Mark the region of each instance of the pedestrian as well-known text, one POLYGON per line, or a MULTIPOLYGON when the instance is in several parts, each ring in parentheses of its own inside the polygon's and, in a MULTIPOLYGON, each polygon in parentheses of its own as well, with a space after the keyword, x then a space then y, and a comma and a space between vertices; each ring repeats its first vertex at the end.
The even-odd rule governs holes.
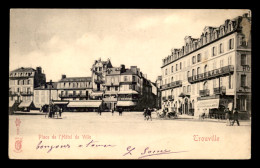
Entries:
POLYGON ((146 121, 147 109, 144 109, 144 114, 143 112, 144 117, 144 121, 145 119, 146 121))
POLYGON ((114 113, 114 109, 111 109, 112 115, 112 117, 114 113))
POLYGON ((238 119, 238 114, 239 116, 238 111, 236 107, 234 110, 233 119, 232 127, 236 121, 237 123, 237 125, 240 126, 238 119))
POLYGON ((230 120, 231 114, 229 108, 227 108, 224 110, 225 114, 226 122, 226 126, 230 126, 230 120))
POLYGON ((101 116, 102 111, 101 113, 101 108, 98 108, 98 112, 101 116))
POLYGON ((149 118, 150 118, 152 122, 151 112, 153 111, 149 108, 148 108, 147 112, 147 116, 148 116, 147 120, 149 120, 149 118))
POLYGON ((59 111, 59 116, 61 117, 62 112, 62 108, 60 108, 59 111))
POLYGON ((119 116, 122 116, 123 109, 121 108, 119 108, 119 116))

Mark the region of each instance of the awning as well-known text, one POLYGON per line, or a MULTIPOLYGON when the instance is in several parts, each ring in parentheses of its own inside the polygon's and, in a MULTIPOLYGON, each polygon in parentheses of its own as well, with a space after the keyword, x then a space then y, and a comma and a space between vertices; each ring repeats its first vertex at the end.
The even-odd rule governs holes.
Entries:
POLYGON ((102 102, 103 101, 83 101, 85 102, 80 101, 77 101, 73 102, 68 102, 70 103, 66 106, 69 107, 100 107, 100 106, 102 102))
POLYGON ((112 91, 107 91, 106 90, 105 95, 114 95, 118 94, 118 92, 112 91))
POLYGON ((25 101, 21 102, 21 104, 17 107, 21 108, 24 108, 32 106, 34 106, 33 102, 31 101, 25 101))
POLYGON ((118 101, 117 104, 117 106, 134 106, 137 104, 135 102, 129 101, 118 101))
POLYGON ((9 101, 9 107, 13 107, 13 106, 15 103, 15 101, 9 101))
POLYGON ((136 91, 132 90, 129 90, 125 91, 119 91, 118 94, 140 94, 136 91))
POLYGON ((202 100, 198 101, 197 106, 197 108, 205 108, 209 109, 218 108, 219 106, 219 99, 210 99, 206 100, 202 100))

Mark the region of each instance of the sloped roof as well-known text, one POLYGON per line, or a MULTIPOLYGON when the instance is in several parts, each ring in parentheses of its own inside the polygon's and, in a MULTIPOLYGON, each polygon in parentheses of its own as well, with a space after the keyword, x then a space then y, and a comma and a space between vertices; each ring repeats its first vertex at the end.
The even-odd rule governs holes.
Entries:
POLYGON ((35 69, 28 67, 23 67, 16 69, 10 72, 30 72, 37 71, 35 69))

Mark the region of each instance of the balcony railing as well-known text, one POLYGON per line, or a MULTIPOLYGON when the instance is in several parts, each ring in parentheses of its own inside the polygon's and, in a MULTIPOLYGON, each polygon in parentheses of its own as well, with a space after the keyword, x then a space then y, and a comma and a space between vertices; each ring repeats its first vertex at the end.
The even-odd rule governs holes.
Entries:
POLYGON ((221 87, 214 88, 214 94, 221 94, 221 95, 226 93, 226 87, 225 86, 221 86, 221 87))
POLYGON ((167 100, 165 95, 164 97, 163 95, 162 100, 165 101, 167 100))
POLYGON ((208 89, 204 89, 206 90, 201 90, 199 91, 199 95, 202 97, 209 96, 210 94, 210 90, 208 89))
POLYGON ((169 95, 168 98, 168 100, 174 100, 174 95, 169 95))
POLYGON ((21 92, 19 93, 23 96, 29 96, 33 95, 33 92, 29 91, 30 92, 21 92))
POLYGON ((234 67, 233 65, 230 65, 216 69, 203 73, 189 77, 188 76, 188 81, 191 83, 199 82, 207 79, 215 78, 221 76, 227 75, 234 72, 234 67))
POLYGON ((166 90, 167 89, 174 88, 182 86, 182 82, 180 79, 179 81, 175 81, 168 84, 163 85, 161 86, 161 90, 166 90))
POLYGON ((19 94, 16 92, 9 91, 9 96, 17 96, 19 94))
POLYGON ((121 101, 137 101, 139 99, 135 98, 125 98, 119 97, 118 100, 121 101))
POLYGON ((71 98, 69 97, 74 98, 84 98, 89 96, 85 94, 66 94, 68 95, 64 94, 59 94, 59 97, 62 98, 71 98))

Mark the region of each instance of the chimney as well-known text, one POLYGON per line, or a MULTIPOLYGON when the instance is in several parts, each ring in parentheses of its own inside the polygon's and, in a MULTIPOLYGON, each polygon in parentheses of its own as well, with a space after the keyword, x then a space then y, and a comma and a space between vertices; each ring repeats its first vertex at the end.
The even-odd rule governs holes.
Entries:
POLYGON ((121 64, 120 69, 121 67, 121 72, 125 72, 125 65, 123 64, 121 64))
POLYGON ((67 76, 63 74, 62 77, 62 79, 65 79, 66 77, 67 76))
POLYGON ((42 73, 42 68, 40 67, 36 67, 37 73, 40 74, 42 73))
POLYGON ((137 74, 137 66, 131 66, 130 68, 133 73, 134 71, 134 74, 137 74))

